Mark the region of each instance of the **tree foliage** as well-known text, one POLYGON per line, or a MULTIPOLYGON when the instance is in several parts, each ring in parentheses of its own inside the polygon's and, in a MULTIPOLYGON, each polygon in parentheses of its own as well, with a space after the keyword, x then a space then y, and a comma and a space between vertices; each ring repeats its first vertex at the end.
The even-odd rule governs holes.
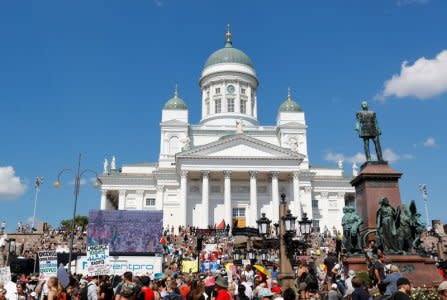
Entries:
MULTIPOLYGON (((80 226, 83 228, 85 228, 88 224, 88 217, 86 216, 77 215, 75 218, 75 224, 76 226, 80 226)), ((67 230, 71 230, 72 228, 72 219, 65 219, 67 220, 62 220, 60 223, 61 227, 63 227, 67 229, 67 230)))

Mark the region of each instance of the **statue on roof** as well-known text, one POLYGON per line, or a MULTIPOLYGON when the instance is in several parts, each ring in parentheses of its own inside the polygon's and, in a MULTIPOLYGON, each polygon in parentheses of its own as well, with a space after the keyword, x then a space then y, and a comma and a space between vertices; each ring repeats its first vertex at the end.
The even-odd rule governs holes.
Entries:
POLYGON ((365 156, 367 161, 371 161, 371 155, 369 146, 369 142, 371 139, 374 143, 378 161, 383 161, 382 151, 379 138, 382 133, 377 120, 376 113, 368 110, 368 105, 366 101, 363 101, 361 105, 362 111, 356 113, 356 127, 355 129, 358 133, 359 137, 363 139, 364 145, 365 156))
POLYGON ((115 156, 112 156, 111 165, 111 170, 116 170, 116 160, 115 156))
POLYGON ((238 119, 240 120, 236 120, 236 134, 242 134, 243 132, 243 130, 244 124, 242 119, 238 119))
POLYGON ((104 159, 103 173, 106 174, 109 172, 108 167, 109 169, 109 164, 107 158, 104 159))

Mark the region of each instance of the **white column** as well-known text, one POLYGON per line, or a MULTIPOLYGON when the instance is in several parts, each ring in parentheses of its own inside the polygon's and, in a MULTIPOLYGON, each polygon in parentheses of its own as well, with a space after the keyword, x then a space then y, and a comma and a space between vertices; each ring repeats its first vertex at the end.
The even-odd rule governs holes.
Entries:
POLYGON ((136 199, 137 207, 136 205, 137 210, 142 210, 144 205, 144 190, 137 190, 136 193, 136 199))
POLYGON ((204 228, 208 228, 209 222, 209 171, 202 171, 202 227, 204 228))
POLYGON ((274 171, 276 172, 271 172, 272 178, 271 188, 272 190, 272 213, 273 211, 272 218, 272 222, 275 223, 279 222, 279 193, 278 178, 279 172, 274 171))
POLYGON ((158 210, 162 210, 163 208, 163 202, 164 186, 157 186, 156 203, 156 209, 158 210))
POLYGON ((293 183, 292 181, 293 189, 293 198, 295 211, 292 213, 298 218, 296 219, 301 220, 301 206, 299 194, 300 193, 299 180, 299 172, 297 171, 295 172, 293 172, 293 183))
POLYGON ((118 208, 119 210, 123 210, 125 209, 126 191, 127 190, 120 190, 119 193, 119 201, 118 208))
POLYGON ((256 221, 258 218, 258 213, 257 215, 258 210, 257 203, 257 180, 256 175, 257 177, 257 172, 255 171, 251 171, 249 172, 250 178, 250 226, 256 228, 257 224, 256 221))
POLYGON ((231 195, 231 171, 224 171, 224 219, 227 226, 228 224, 232 227, 232 216, 231 195))
POLYGON ((183 225, 186 226, 187 224, 187 177, 188 171, 183 170, 181 171, 180 192, 180 212, 179 225, 183 225))
POLYGON ((101 200, 100 209, 102 210, 106 210, 107 208, 107 195, 106 197, 107 192, 106 190, 102 190, 101 193, 101 200))

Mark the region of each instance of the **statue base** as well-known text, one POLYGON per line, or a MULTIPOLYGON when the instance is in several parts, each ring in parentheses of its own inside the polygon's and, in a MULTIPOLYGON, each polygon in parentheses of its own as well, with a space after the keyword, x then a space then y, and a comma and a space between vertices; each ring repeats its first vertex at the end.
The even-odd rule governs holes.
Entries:
MULTIPOLYGON (((400 271, 404 277, 408 278, 412 283, 414 287, 431 287, 439 285, 443 280, 442 276, 437 271, 435 265, 435 261, 427 257, 423 257, 419 255, 385 255, 385 264, 393 264, 398 266, 400 271)), ((352 256, 345 259, 343 263, 346 271, 353 270, 357 272, 363 271, 368 272, 367 268, 366 261, 364 256, 352 256)))
POLYGON ((365 246, 367 242, 375 239, 376 223, 376 213, 379 206, 379 201, 384 197, 388 197, 391 206, 396 207, 401 205, 400 192, 398 182, 402 174, 397 172, 390 167, 386 161, 368 161, 362 165, 360 173, 351 181, 351 185, 355 187, 356 193, 356 198, 355 203, 357 212, 364 222, 360 227, 360 231, 363 241, 362 241, 365 246))

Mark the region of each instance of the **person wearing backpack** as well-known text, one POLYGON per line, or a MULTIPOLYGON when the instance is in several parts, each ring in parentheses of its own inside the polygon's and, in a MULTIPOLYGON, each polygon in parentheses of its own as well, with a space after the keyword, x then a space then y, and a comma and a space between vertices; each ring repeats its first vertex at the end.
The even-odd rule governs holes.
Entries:
POLYGON ((132 299, 135 297, 136 291, 136 285, 132 280, 133 277, 132 272, 127 271, 123 275, 123 280, 117 288, 116 293, 115 300, 121 300, 132 299))

